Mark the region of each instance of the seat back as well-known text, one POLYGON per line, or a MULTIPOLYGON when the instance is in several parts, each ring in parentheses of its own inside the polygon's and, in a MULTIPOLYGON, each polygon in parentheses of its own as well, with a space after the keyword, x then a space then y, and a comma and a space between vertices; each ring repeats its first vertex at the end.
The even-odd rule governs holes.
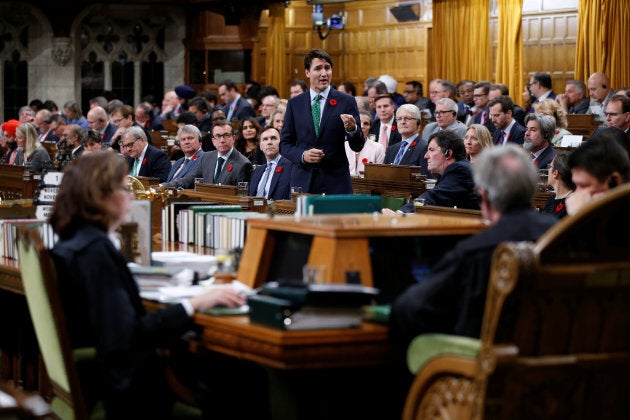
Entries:
POLYGON ((535 243, 503 243, 494 254, 481 336, 480 369, 476 379, 478 408, 488 418, 570 418, 575 412, 586 418, 627 418, 629 414, 626 402, 630 389, 627 379, 630 372, 630 216, 630 186, 625 185, 615 189, 574 216, 563 219, 535 243))
POLYGON ((17 243, 21 276, 29 310, 42 355, 54 394, 52 403, 53 411, 63 419, 84 419, 88 417, 82 396, 77 373, 73 359, 63 311, 57 287, 56 276, 50 257, 42 242, 37 225, 33 224, 19 227, 17 243))

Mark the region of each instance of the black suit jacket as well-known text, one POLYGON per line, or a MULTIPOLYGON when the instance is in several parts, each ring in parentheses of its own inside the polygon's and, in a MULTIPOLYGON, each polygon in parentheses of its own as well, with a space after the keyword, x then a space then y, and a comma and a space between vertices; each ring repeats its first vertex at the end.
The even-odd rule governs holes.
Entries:
MULTIPOLYGON (((255 117, 256 115, 255 111, 250 103, 244 98, 240 96, 236 103, 235 108, 233 114, 231 118, 232 121, 237 120, 243 120, 249 117, 255 117)), ((229 106, 224 104, 223 110, 227 116, 229 112, 229 106)))
MULTIPOLYGON (((159 182, 165 182, 171 169, 171 163, 167 155, 162 150, 148 144, 138 175, 139 176, 158 178, 159 182)), ((128 164, 133 168, 134 160, 133 158, 127 157, 128 164)))
MULTIPOLYGON (((445 169, 443 174, 438 180, 433 189, 427 190, 418 197, 425 199, 425 204, 430 205, 471 209, 479 209, 479 198, 475 191, 470 162, 462 160, 451 164, 445 169)), ((400 211, 407 213, 414 212, 413 201, 402 206, 400 211)))
MULTIPOLYGON (((518 122, 513 125, 508 135, 507 143, 509 142, 521 145, 524 143, 525 127, 521 126, 518 122)), ((497 145, 500 137, 501 130, 497 129, 493 134, 493 144, 497 145)))
MULTIPOLYGON (((291 186, 291 174, 293 167, 292 162, 281 156, 273 172, 267 198, 275 200, 287 200, 291 198, 290 188, 291 186)), ((262 165, 258 165, 252 174, 248 193, 251 196, 256 196, 258 187, 266 169, 266 164, 262 165)))
MULTIPOLYGON (((427 162, 425 157, 428 147, 428 143, 426 139, 421 139, 418 134, 411 142, 399 164, 401 165, 416 166, 421 166, 421 173, 431 178, 431 175, 427 168, 427 162), (415 147, 411 147, 412 143, 416 143, 415 147)), ((393 164, 398 153, 404 142, 402 141, 392 145, 387 148, 384 161, 385 164, 393 164)))
POLYGON ((569 107, 568 112, 568 114, 587 114, 590 106, 590 99, 588 98, 583 98, 579 103, 574 106, 569 107))
MULTIPOLYGON (((228 159, 224 163, 220 174, 217 183, 224 185, 236 185, 241 181, 250 181, 252 169, 252 165, 250 161, 234 148, 228 159)), ((214 175, 217 167, 218 151, 216 150, 209 152, 204 152, 200 159, 200 162, 194 171, 183 177, 174 179, 165 185, 186 188, 188 189, 193 188, 195 178, 203 178, 203 182, 211 184, 214 183, 214 175)))
POLYGON ((291 185, 302 187, 302 191, 311 193, 342 194, 349 194, 353 192, 350 178, 348 161, 346 155, 344 141, 348 140, 351 149, 356 152, 362 151, 364 139, 360 126, 360 121, 355 98, 331 88, 321 117, 319 132, 316 137, 312 117, 310 91, 305 92, 289 100, 282 131, 280 148, 282 156, 287 158, 295 165, 292 174, 291 185), (315 147, 322 149, 325 156, 318 164, 311 164, 302 162, 302 155, 304 151, 315 147), (356 128, 352 134, 347 134, 340 116, 342 114, 350 114, 355 118, 356 128))
POLYGON ((103 133, 102 142, 102 143, 106 145, 110 145, 113 141, 113 137, 117 129, 114 125, 108 122, 103 133))
POLYGON ((534 160, 534 164, 540 169, 547 169, 554 158, 558 154, 553 147, 553 145, 549 145, 546 149, 544 149, 540 155, 534 160))
MULTIPOLYGON (((393 119, 389 137, 388 142, 388 147, 400 142, 402 140, 402 136, 400 134, 397 129, 396 121, 397 120, 393 119)), ((377 119, 372 122, 370 129, 369 134, 374 134, 377 138, 376 142, 380 142, 379 136, 380 136, 381 125, 381 121, 377 119)))
POLYGON ((552 216, 539 214, 531 208, 512 211, 502 215, 498 222, 484 231, 460 242, 435 265, 428 276, 423 281, 410 287, 395 300, 392 306, 390 321, 390 335, 401 349, 406 349, 408 344, 415 336, 425 333, 439 333, 479 337, 485 305, 487 287, 493 253, 498 244, 508 241, 535 241, 558 220, 552 216))

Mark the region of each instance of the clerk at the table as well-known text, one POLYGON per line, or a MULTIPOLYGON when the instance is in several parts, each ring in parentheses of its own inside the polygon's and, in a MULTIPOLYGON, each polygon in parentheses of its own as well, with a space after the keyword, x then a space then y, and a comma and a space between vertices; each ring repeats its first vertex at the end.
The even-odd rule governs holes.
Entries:
POLYGON ((244 299, 230 286, 221 287, 178 304, 150 313, 145 311, 135 282, 112 234, 125 219, 130 207, 131 196, 127 186, 128 166, 123 158, 113 153, 95 152, 78 159, 67 166, 51 218, 50 223, 60 239, 51 252, 56 266, 61 296, 73 347, 95 347, 97 354, 97 369, 93 377, 81 378, 83 387, 91 396, 95 387, 102 389, 107 418, 165 418, 169 412, 169 396, 160 362, 155 352, 156 346, 167 338, 177 337, 190 326, 193 313, 217 305, 236 306, 244 304, 244 299))

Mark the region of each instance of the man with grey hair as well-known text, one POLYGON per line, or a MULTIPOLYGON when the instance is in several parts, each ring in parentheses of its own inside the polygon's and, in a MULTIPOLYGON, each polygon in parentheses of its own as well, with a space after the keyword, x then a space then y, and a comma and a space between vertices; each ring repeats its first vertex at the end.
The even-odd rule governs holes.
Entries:
POLYGON ((125 150, 128 153, 126 158, 130 168, 129 175, 158 178, 159 182, 165 182, 171 169, 171 164, 169 159, 162 150, 148 144, 147 137, 144 130, 138 126, 132 126, 125 130, 121 137, 121 150, 125 150))
POLYGON ((167 182, 169 182, 176 178, 180 178, 196 171, 196 169, 200 162, 199 157, 204 153, 201 147, 201 140, 202 136, 200 130, 195 126, 191 124, 187 124, 178 129, 177 136, 182 152, 184 153, 184 157, 180 158, 173 164, 171 169, 167 178, 167 182))
POLYGON ((411 286, 393 302, 390 320, 390 335, 401 349, 406 349, 409 343, 415 336, 425 333, 444 333, 478 338, 480 334, 492 257, 495 249, 500 243, 508 241, 535 241, 558 220, 549 215, 537 213, 530 205, 536 190, 538 176, 526 153, 516 144, 498 148, 486 148, 480 154, 473 168, 474 177, 481 199, 481 215, 491 225, 488 229, 460 242, 435 265, 428 276, 419 283, 411 286))
POLYGON ((538 169, 547 169, 557 153, 551 145, 551 140, 555 134, 555 119, 551 116, 537 113, 527 115, 525 119, 526 124, 525 139, 523 147, 529 153, 533 163, 538 169))
POLYGON ((457 120, 458 107, 456 102, 449 98, 441 98, 436 101, 434 114, 436 121, 427 125, 422 132, 422 139, 429 139, 434 134, 439 131, 444 130, 450 131, 454 133, 459 137, 463 139, 467 130, 467 126, 463 123, 457 120))
POLYGON ((589 110, 590 100, 587 94, 587 88, 583 81, 579 80, 568 80, 565 85, 565 93, 557 95, 556 100, 568 114, 587 114, 589 110))
POLYGON ((419 137, 418 133, 418 129, 421 122, 421 113, 417 106, 413 104, 402 104, 396 112, 396 117, 397 129, 401 136, 401 141, 389 146, 386 150, 384 163, 388 164, 403 165, 420 166, 422 174, 432 177, 427 167, 427 161, 425 157, 428 146, 428 141, 419 137))

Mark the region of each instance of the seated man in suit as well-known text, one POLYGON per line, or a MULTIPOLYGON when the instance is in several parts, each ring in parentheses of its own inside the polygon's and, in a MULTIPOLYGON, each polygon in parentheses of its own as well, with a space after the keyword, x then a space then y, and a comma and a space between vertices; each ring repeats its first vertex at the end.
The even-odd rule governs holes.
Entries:
POLYGON ((532 75, 529 82, 527 86, 531 94, 535 99, 532 104, 532 106, 529 111, 534 113, 533 105, 540 102, 545 99, 555 99, 556 95, 552 88, 552 81, 550 73, 541 72, 537 72, 532 75))
POLYGON ((538 114, 528 114, 525 120, 527 125, 523 147, 529 153, 533 163, 539 169, 547 169, 557 153, 551 144, 551 140, 555 133, 555 119, 550 115, 538 114))
POLYGON ((396 118, 398 130, 403 140, 390 146, 386 150, 384 163, 388 164, 418 166, 422 168, 421 173, 430 177, 431 175, 427 167, 427 163, 425 156, 428 146, 427 140, 421 138, 418 134, 418 129, 421 122, 421 114, 419 108, 412 104, 404 104, 396 111, 396 118))
POLYGON ((492 225, 488 229, 461 242, 435 265, 428 276, 422 282, 411 286, 393 302, 390 321, 390 335, 402 351, 412 339, 419 334, 431 332, 479 337, 484 310, 487 286, 493 253, 498 244, 505 241, 535 241, 553 225, 557 219, 549 215, 537 213, 530 205, 536 191, 538 176, 526 153, 519 146, 509 145, 501 148, 488 148, 483 150, 473 168, 476 186, 480 193, 482 217, 492 225))
MULTIPOLYGON (((488 96, 488 101, 496 98, 500 96, 506 96, 510 97, 509 88, 504 84, 496 83, 498 84, 492 84, 488 96)), ((525 126, 525 116, 528 114, 525 110, 516 104, 514 104, 512 116, 520 125, 525 126)), ((493 134, 496 129, 490 117, 485 125, 491 132, 493 134)))
POLYGON ((252 175, 248 193, 251 196, 263 197, 274 200, 286 200, 291 198, 290 186, 291 172, 293 168, 293 163, 280 155, 280 132, 272 126, 268 126, 261 131, 260 138, 260 148, 264 154, 267 162, 265 165, 258 165, 252 175))
POLYGON ((587 94, 586 86, 582 80, 568 80, 565 85, 565 93, 557 95, 555 99, 560 104, 567 114, 587 114, 589 110, 590 100, 587 94))
POLYGON ((458 107, 456 102, 449 98, 440 98, 435 103, 435 116, 436 122, 429 123, 424 129, 422 133, 422 138, 428 140, 438 131, 447 130, 456 134, 459 138, 463 139, 467 130, 467 126, 457 119, 458 107))
POLYGON ((219 84, 218 92, 219 96, 224 103, 223 111, 225 112, 228 121, 239 120, 239 121, 249 117, 256 117, 255 111, 249 102, 241 96, 237 89, 236 83, 230 80, 225 80, 219 84))
POLYGON ((126 158, 130 168, 129 175, 157 178, 161 183, 166 180, 171 169, 171 163, 168 157, 163 151, 149 144, 144 129, 138 126, 133 126, 126 129, 120 138, 122 138, 120 148, 126 150, 127 154, 126 158))
POLYGON ((71 158, 74 159, 80 157, 84 150, 82 142, 87 133, 80 125, 76 124, 71 124, 66 126, 63 134, 62 139, 66 139, 72 144, 71 149, 71 158))
POLYGON ((201 147, 201 132, 196 126, 189 124, 180 127, 177 134, 180 147, 185 156, 175 162, 172 167, 167 178, 167 182, 169 182, 176 178, 180 178, 196 171, 196 169, 201 160, 199 158, 204 153, 201 147))
POLYGON ((176 178, 171 181, 160 185, 190 189, 194 187, 194 182, 196 178, 202 178, 203 183, 230 185, 235 185, 241 181, 250 181, 252 166, 251 162, 244 156, 234 148, 234 137, 232 124, 226 120, 222 120, 214 123, 212 127, 212 142, 216 149, 210 152, 205 152, 201 157, 196 170, 181 178, 176 178))
POLYGON ((493 135, 493 143, 496 145, 503 145, 508 143, 523 144, 525 132, 525 128, 518 123, 513 117, 514 104, 511 98, 506 96, 500 96, 489 101, 490 116, 496 129, 493 135))
POLYGON ((369 133, 376 135, 378 143, 380 143, 385 148, 401 141, 401 136, 397 129, 396 121, 394 117, 396 106, 392 98, 389 94, 377 96, 374 100, 374 104, 377 118, 373 123, 369 133))
MULTIPOLYGON (((433 189, 429 189, 418 197, 425 199, 425 204, 431 205, 472 209, 479 209, 479 200, 474 188, 470 162, 466 160, 466 154, 463 140, 450 131, 440 131, 432 135, 429 141, 428 149, 425 155, 428 169, 431 173, 438 176, 438 180, 433 189)), ((414 213, 413 201, 403 206, 398 212, 405 213, 414 213)), ((383 214, 392 214, 391 209, 384 209, 383 214)))
POLYGON ((87 116, 88 125, 90 129, 97 130, 101 134, 102 138, 102 143, 107 146, 111 144, 113 137, 116 132, 117 128, 114 124, 110 123, 106 112, 103 108, 99 106, 95 106, 88 111, 87 116))

